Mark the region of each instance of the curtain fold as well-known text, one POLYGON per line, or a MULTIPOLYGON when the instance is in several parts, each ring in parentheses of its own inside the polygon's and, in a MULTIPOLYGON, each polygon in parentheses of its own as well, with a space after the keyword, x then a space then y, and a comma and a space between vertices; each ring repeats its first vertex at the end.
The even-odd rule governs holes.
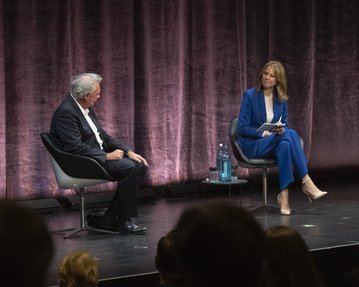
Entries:
POLYGON ((270 0, 270 20, 269 43, 269 59, 276 58, 284 64, 287 72, 289 102, 289 126, 297 130, 303 139, 305 152, 310 159, 311 142, 313 119, 313 101, 315 96, 314 85, 315 56, 316 34, 316 1, 309 0, 290 2, 283 2, 282 5, 276 5, 276 1, 270 0))
POLYGON ((358 51, 359 43, 359 16, 359 1, 331 1, 317 1, 316 16, 316 47, 315 70, 315 96, 313 100, 313 131, 312 136, 313 140, 312 153, 317 155, 311 159, 312 165, 321 169, 343 167, 357 167, 359 160, 359 151, 358 147, 359 133, 358 117, 359 97, 359 83, 358 79, 359 63, 359 55, 358 51))
MULTIPOLYGON (((230 119, 238 115, 243 91, 256 85, 258 72, 268 60, 280 60, 287 71, 289 103, 289 123, 303 138, 310 169, 354 168, 358 166, 359 154, 358 100, 359 86, 357 75, 359 68, 358 48, 359 44, 359 2, 355 0, 306 0, 300 1, 248 0, 244 1, 228 0, 105 0, 101 1, 73 0, 34 1, 13 0, 0 2, 0 124, 0 196, 22 200, 55 196, 64 191, 58 189, 48 158, 40 139, 40 132, 49 130, 52 113, 65 97, 72 77, 81 72, 94 72, 103 75, 101 99, 96 103, 95 110, 105 130, 136 150, 148 160, 150 167, 143 184, 154 186, 199 181, 207 177, 209 167, 214 165, 218 143, 229 144, 228 131, 230 119)), ((91 192, 114 190, 114 184, 92 187, 91 192)), ((241 170, 242 176, 249 176, 247 170, 241 170)))
MULTIPOLYGON (((0 198, 6 197, 6 164, 7 160, 6 155, 6 108, 5 110, 6 105, 5 88, 6 79, 5 74, 5 40, 0 40, 0 101, 0 198)), ((5 39, 4 38, 5 32, 4 19, 5 14, 3 2, 0 2, 0 13, 1 17, 0 22, 0 39, 5 39)))

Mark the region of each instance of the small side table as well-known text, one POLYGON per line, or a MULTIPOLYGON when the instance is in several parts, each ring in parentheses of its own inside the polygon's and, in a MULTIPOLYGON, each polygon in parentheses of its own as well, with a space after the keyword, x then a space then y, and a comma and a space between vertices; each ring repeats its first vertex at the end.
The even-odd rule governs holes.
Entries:
MULTIPOLYGON (((204 186, 207 185, 227 186, 228 186, 228 190, 229 198, 231 198, 231 190, 232 186, 239 185, 242 185, 247 183, 249 182, 245 179, 237 179, 235 180, 230 181, 232 182, 228 182, 214 181, 204 180, 200 183, 202 183, 202 197, 204 200, 204 186)), ((241 186, 240 187, 240 203, 241 201, 241 186)))

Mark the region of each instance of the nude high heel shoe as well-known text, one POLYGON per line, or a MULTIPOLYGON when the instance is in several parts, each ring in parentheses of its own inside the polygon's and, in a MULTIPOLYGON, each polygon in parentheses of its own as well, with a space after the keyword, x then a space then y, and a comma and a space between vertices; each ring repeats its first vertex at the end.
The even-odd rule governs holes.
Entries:
POLYGON ((277 198, 278 204, 280 208, 280 211, 281 215, 290 215, 291 213, 291 212, 290 208, 287 209, 282 207, 282 200, 281 193, 279 193, 277 198))
POLYGON ((304 179, 302 183, 302 189, 303 193, 307 195, 310 202, 312 202, 312 198, 314 200, 316 200, 326 195, 327 193, 326 191, 322 191, 318 189, 309 176, 308 178, 304 179))

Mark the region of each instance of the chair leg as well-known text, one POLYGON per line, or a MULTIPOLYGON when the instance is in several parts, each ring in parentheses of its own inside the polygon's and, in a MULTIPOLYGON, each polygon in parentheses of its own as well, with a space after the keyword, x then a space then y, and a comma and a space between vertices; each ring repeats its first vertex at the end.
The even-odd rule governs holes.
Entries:
POLYGON ((84 187, 81 187, 79 190, 80 202, 80 227, 76 228, 67 234, 64 235, 64 239, 67 239, 80 232, 86 230, 85 221, 85 202, 84 187))
POLYGON ((264 167, 262 173, 262 188, 264 204, 266 206, 268 205, 267 194, 267 169, 268 168, 264 167))
POLYGON ((268 192, 267 175, 268 169, 267 167, 263 167, 262 174, 262 182, 263 200, 263 207, 268 208, 275 209, 279 209, 279 206, 275 205, 269 205, 268 202, 268 192))
POLYGON ((119 232, 107 230, 99 229, 87 226, 85 220, 85 189, 86 188, 82 187, 79 189, 80 203, 80 227, 74 229, 70 232, 64 235, 64 239, 67 239, 82 231, 89 231, 101 233, 110 234, 118 234, 119 232))
POLYGON ((263 204, 261 204, 251 209, 251 211, 257 211, 263 209, 263 208, 268 209, 278 209, 280 208, 276 205, 269 205, 268 202, 268 194, 267 175, 268 168, 263 166, 262 170, 262 188, 263 200, 263 204))

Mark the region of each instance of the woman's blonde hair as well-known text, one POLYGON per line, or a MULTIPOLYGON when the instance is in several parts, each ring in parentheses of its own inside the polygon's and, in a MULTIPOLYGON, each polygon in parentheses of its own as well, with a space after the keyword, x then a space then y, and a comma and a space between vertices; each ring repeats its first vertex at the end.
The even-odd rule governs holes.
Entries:
POLYGON ((59 287, 94 287, 98 286, 98 266, 96 261, 91 254, 83 250, 79 250, 71 253, 63 258, 59 268, 58 279, 59 287))
POLYGON ((261 82, 264 71, 270 66, 273 70, 274 76, 276 80, 277 84, 276 84, 275 88, 277 92, 277 97, 279 101, 284 101, 288 100, 287 91, 287 84, 285 70, 284 66, 278 61, 270 61, 265 64, 260 73, 258 79, 257 92, 263 88, 262 86, 262 82, 261 82))

